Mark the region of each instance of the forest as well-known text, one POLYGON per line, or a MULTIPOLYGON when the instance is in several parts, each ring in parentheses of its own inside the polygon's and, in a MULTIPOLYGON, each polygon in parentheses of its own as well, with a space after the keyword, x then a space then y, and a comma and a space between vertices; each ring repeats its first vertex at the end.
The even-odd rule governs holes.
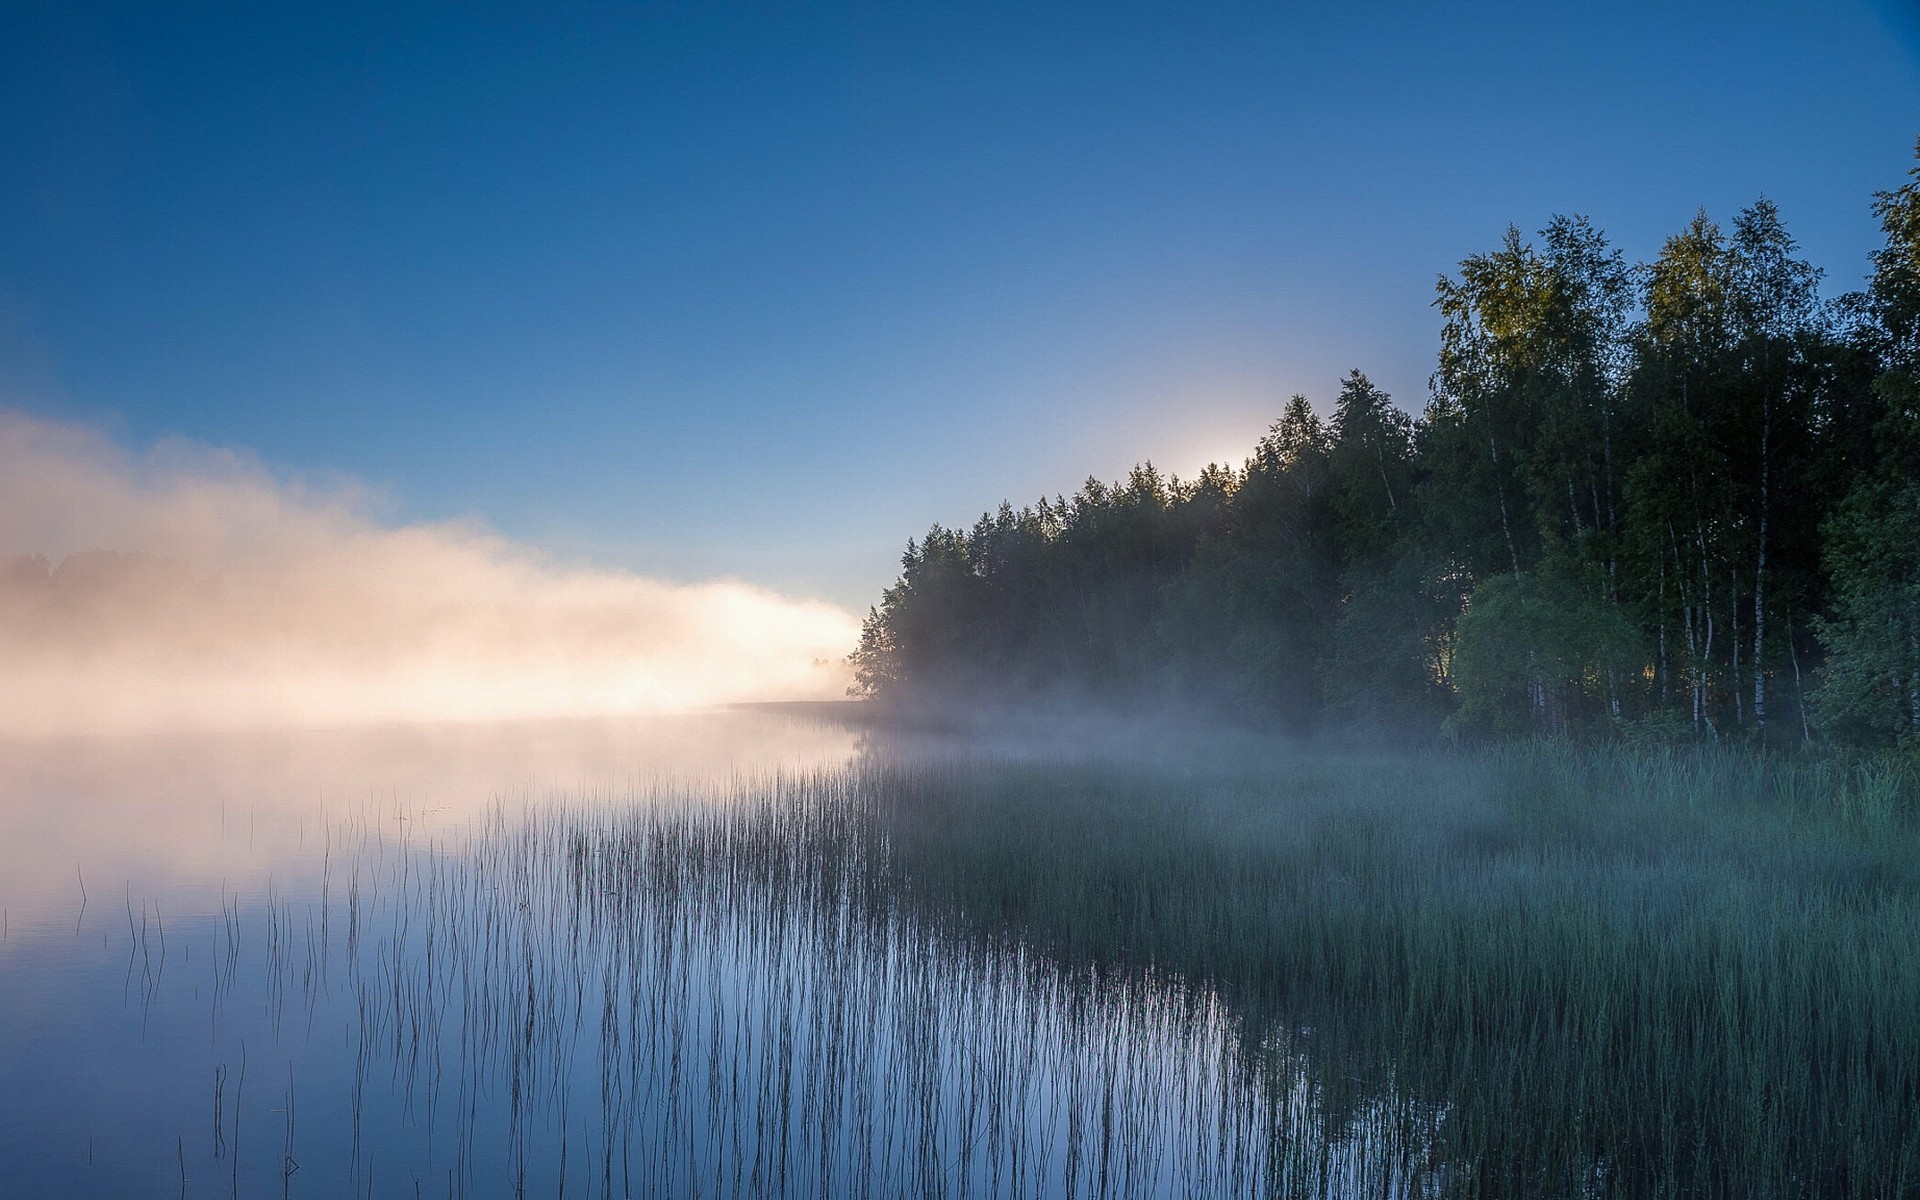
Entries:
POLYGON ((853 661, 856 694, 905 708, 971 708, 1061 702, 1127 710, 1189 708, 1287 731, 1369 730, 1417 738, 1546 735, 1655 741, 1722 739, 1757 745, 1920 745, 1920 164, 1903 185, 1872 198, 1884 237, 1863 290, 1830 297, 1770 200, 1759 199, 1723 227, 1701 211, 1646 264, 1631 264, 1585 216, 1556 216, 1531 240, 1517 229, 1437 282, 1441 343, 1425 410, 1414 418, 1356 369, 1341 384, 1328 417, 1296 394, 1241 466, 1214 465, 1185 480, 1141 464, 1123 480, 985 514, 969 529, 936 526, 907 545, 900 575, 868 614, 853 661))

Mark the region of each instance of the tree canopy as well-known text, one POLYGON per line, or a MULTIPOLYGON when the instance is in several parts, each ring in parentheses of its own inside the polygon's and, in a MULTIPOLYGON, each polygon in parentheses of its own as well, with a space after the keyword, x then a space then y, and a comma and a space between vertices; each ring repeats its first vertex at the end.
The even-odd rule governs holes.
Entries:
POLYGON ((1046 697, 1119 706, 1194 705, 1294 728, 1346 724, 1463 734, 1685 734, 1785 743, 1828 737, 1875 744, 1920 739, 1920 164, 1873 205, 1886 237, 1865 290, 1828 300, 1771 200, 1758 199, 1724 228, 1700 211, 1646 264, 1632 265, 1585 216, 1555 216, 1531 240, 1516 227, 1436 284, 1443 331, 1429 400, 1417 418, 1353 370, 1324 416, 1296 395, 1243 462, 1179 480, 1144 463, 1123 480, 985 514, 968 530, 935 527, 907 545, 900 576, 869 615, 854 661, 858 693, 900 703, 1017 703, 1046 697))

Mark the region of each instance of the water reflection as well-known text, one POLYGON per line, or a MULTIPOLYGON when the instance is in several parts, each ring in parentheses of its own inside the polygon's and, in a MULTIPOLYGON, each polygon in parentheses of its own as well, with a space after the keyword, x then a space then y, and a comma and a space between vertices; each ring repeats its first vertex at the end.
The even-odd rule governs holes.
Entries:
POLYGON ((450 723, 251 731, 0 739, 0 904, 10 933, 71 927, 83 902, 118 904, 124 892, 167 904, 176 916, 217 911, 224 895, 270 878, 310 881, 325 850, 324 833, 331 823, 359 819, 388 836, 447 837, 503 806, 514 809, 549 795, 626 804, 636 793, 667 785, 693 790, 743 774, 847 764, 856 751, 859 733, 791 710, 732 710, 621 719, 450 723))
POLYGON ((9 1194, 781 1196, 1190 1196, 1402 1192, 1422 1129, 1330 1111, 1283 1041, 1253 1039, 1207 990, 1145 975, 1108 979, 1037 955, 1017 941, 970 938, 893 890, 872 789, 889 785, 874 764, 939 745, 940 734, 883 740, 790 714, 758 712, 651 722, 316 731, 247 737, 36 744, 6 758, 8 936, 0 966, 0 1178, 9 1194))

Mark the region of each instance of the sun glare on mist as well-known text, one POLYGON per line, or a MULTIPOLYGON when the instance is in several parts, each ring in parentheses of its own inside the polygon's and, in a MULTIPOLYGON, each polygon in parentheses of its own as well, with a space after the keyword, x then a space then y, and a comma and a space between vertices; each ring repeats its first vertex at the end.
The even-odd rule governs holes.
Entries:
POLYGON ((179 442, 133 454, 86 428, 0 411, 0 668, 10 684, 0 695, 0 732, 32 733, 169 726, 600 715, 691 708, 731 702, 839 697, 846 683, 843 658, 859 634, 855 616, 830 604, 793 599, 737 581, 679 584, 615 570, 567 565, 475 524, 382 524, 353 486, 319 487, 285 481, 244 455, 179 442))

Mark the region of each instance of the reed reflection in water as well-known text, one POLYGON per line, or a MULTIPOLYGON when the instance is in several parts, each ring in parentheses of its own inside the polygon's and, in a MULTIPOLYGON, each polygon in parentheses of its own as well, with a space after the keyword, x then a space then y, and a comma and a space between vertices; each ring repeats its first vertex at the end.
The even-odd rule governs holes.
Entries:
POLYGON ((88 1188, 191 1195, 984 1196, 1190 1196, 1404 1192, 1422 1131, 1382 1101, 1377 1120, 1345 1114, 1335 1128, 1283 1045, 1247 1039, 1208 992, 1148 974, 1119 979, 1059 967, 1010 940, 968 938, 896 893, 874 804, 883 775, 844 769, 741 777, 725 788, 655 788, 626 806, 549 804, 493 816, 457 838, 415 837, 358 817, 326 828, 314 887, 224 898, 217 917, 170 921, 153 902, 127 895, 111 923, 90 911, 72 936, 101 948, 92 958, 15 946, 9 977, 41 976, 46 1004, 14 990, 8 1021, 42 1030, 37 1047, 8 1040, 9 1076, 39 1093, 39 1112, 7 1123, 3 1159, 23 1195, 88 1188))

